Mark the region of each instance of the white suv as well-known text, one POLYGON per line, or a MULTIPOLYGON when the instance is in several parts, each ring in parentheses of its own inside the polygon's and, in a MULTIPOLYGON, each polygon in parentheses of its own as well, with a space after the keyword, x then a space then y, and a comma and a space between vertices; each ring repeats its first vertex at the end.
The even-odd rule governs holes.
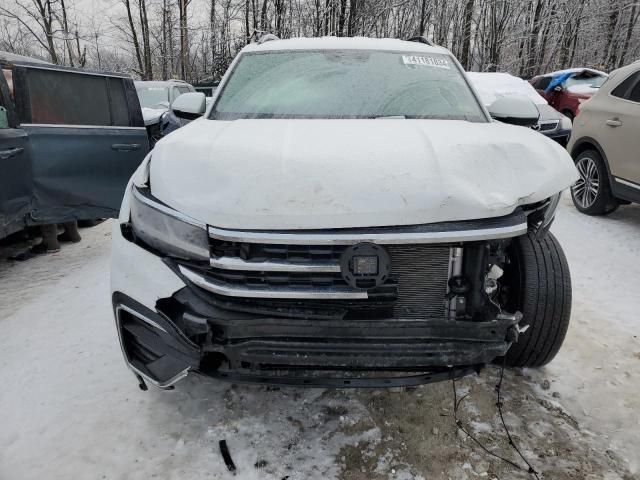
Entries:
MULTIPOLYGON (((578 178, 571 158, 559 145, 532 130, 503 123, 530 124, 538 121, 535 105, 515 98, 499 99, 487 111, 449 50, 418 42, 384 39, 323 38, 270 41, 245 47, 230 66, 205 115, 160 141, 131 179, 113 235, 112 300, 124 358, 139 380, 167 388, 191 371, 237 382, 349 387, 411 385, 459 376, 505 355, 507 365, 540 366, 552 360, 564 339, 570 317, 571 289, 567 263, 557 240, 548 232, 561 192, 578 178)), ((183 95, 181 111, 200 116, 203 103, 196 92, 183 95)))

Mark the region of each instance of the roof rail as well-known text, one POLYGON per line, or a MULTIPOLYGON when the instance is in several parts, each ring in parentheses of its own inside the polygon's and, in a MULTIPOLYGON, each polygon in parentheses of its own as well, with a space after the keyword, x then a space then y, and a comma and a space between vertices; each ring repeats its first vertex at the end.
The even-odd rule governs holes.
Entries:
POLYGON ((280 38, 273 34, 266 31, 259 30, 255 30, 250 37, 250 41, 253 43, 262 44, 266 42, 276 40, 280 38))
POLYGON ((417 36, 406 39, 406 41, 417 42, 425 44, 431 46, 437 46, 435 43, 423 36, 417 36))

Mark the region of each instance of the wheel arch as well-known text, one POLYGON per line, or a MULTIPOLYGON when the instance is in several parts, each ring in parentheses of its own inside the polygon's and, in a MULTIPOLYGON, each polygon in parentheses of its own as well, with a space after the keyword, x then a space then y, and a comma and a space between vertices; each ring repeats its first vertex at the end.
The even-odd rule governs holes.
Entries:
POLYGON ((607 180, 613 192, 613 178, 610 166, 606 155, 602 147, 596 140, 591 137, 582 137, 574 144, 570 152, 570 154, 575 163, 579 155, 585 151, 590 150, 596 150, 600 155, 604 162, 607 173, 607 180))

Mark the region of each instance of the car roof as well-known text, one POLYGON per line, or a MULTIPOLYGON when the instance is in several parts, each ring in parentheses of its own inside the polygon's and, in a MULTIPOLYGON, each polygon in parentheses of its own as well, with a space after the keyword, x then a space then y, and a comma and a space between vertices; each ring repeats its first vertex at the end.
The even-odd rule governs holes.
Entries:
POLYGON ((625 77, 634 72, 640 68, 640 60, 638 60, 627 65, 619 68, 611 72, 611 76, 616 76, 617 79, 619 75, 625 75, 625 77))
POLYGON ((574 73, 589 72, 597 75, 608 76, 606 72, 590 68, 582 67, 576 67, 574 68, 564 69, 540 75, 546 77, 559 75, 567 73, 574 73))
POLYGON ((291 50, 376 50, 406 52, 423 52, 428 53, 451 54, 446 48, 435 46, 431 46, 420 42, 386 38, 348 37, 330 37, 308 38, 304 37, 281 40, 272 40, 261 43, 252 43, 243 48, 242 52, 257 52, 291 50))
POLYGON ((10 63, 19 62, 23 62, 43 64, 53 65, 52 63, 42 60, 35 58, 4 51, 0 51, 0 61, 10 63))

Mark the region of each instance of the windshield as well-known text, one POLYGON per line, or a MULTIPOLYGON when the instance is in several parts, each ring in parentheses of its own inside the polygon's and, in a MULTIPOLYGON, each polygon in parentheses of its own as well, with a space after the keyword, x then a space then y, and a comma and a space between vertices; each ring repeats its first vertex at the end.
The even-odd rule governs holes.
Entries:
POLYGON ((566 80, 565 84, 565 88, 576 87, 583 87, 600 88, 607 78, 606 76, 598 75, 594 76, 586 73, 581 75, 572 77, 566 80))
POLYGON ((167 108, 169 105, 169 87, 137 87, 137 93, 141 107, 161 109, 159 108, 167 108))
POLYGON ((322 51, 281 51, 243 54, 225 85, 210 114, 210 119, 273 118, 373 118, 386 117, 460 119, 472 121, 488 121, 460 71, 448 55, 429 53, 393 52, 366 50, 326 50, 322 51))

